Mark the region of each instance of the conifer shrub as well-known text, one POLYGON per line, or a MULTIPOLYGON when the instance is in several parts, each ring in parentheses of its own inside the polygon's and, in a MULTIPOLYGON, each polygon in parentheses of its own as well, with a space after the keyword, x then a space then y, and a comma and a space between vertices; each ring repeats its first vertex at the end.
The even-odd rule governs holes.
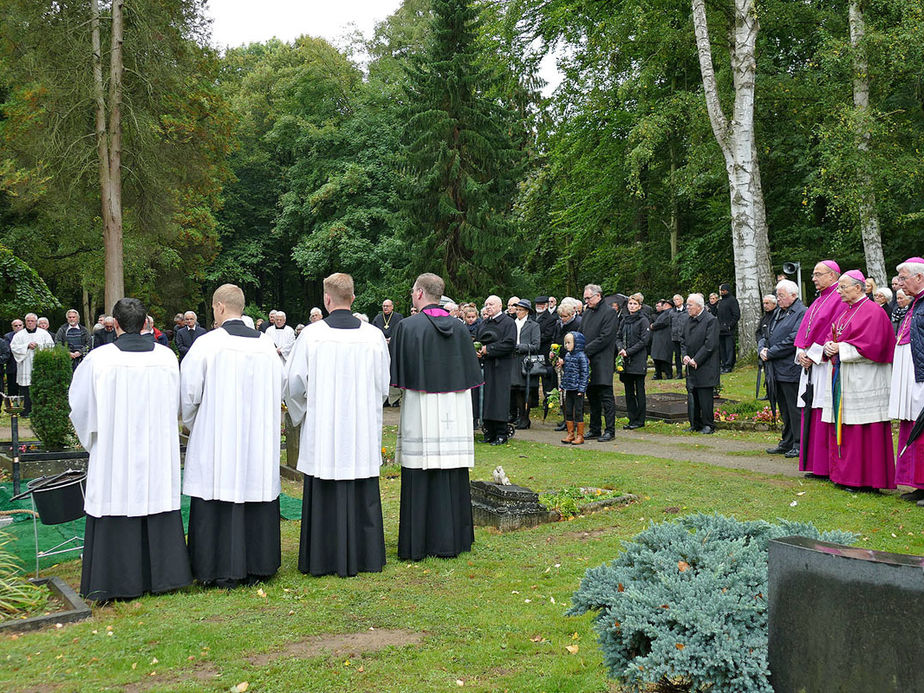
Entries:
POLYGON ((770 539, 796 535, 838 543, 853 543, 855 535, 842 531, 820 532, 811 524, 780 521, 776 524, 760 521, 742 522, 720 515, 695 514, 652 525, 624 546, 623 552, 611 563, 588 570, 572 600, 571 616, 596 610, 595 627, 609 674, 638 692, 653 685, 664 691, 702 691, 736 693, 771 692, 767 659, 768 624, 767 615, 767 549, 770 539))
POLYGON ((66 348, 61 345, 52 349, 38 350, 34 356, 32 379, 30 394, 32 401, 31 428, 47 450, 60 450, 70 444, 73 439, 73 431, 69 416, 68 391, 72 375, 71 359, 66 348))

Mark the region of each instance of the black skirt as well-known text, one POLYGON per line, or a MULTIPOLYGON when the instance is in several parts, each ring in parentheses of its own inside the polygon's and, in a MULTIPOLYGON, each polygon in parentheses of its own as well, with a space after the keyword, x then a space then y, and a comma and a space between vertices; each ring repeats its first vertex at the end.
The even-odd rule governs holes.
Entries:
POLYGON ((362 572, 380 572, 385 564, 385 547, 381 501, 378 477, 364 479, 336 481, 321 479, 306 475, 304 480, 301 529, 298 568, 302 572, 317 576, 335 574, 341 577, 350 577, 362 572))
POLYGON ((241 583, 250 583, 272 577, 278 570, 281 560, 279 499, 263 502, 236 503, 214 500, 208 501, 191 496, 188 535, 189 556, 194 578, 205 584, 214 584, 220 587, 233 587, 241 583))
POLYGON ((192 579, 180 510, 146 516, 136 517, 118 516, 86 517, 86 525, 80 593, 83 598, 97 601, 136 598, 145 593, 160 593, 191 585, 192 579))
POLYGON ((468 467, 443 470, 421 470, 402 467, 401 476, 400 514, 398 548, 398 557, 403 560, 419 560, 427 556, 453 557, 470 550, 474 540, 471 500, 468 467))

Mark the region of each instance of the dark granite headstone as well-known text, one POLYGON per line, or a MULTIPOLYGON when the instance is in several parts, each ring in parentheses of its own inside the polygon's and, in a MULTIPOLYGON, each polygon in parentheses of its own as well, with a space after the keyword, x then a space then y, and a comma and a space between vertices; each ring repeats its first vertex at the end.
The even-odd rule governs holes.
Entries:
MULTIPOLYGON (((686 393, 649 393, 646 398, 646 416, 650 419, 669 421, 680 421, 688 418, 688 403, 686 393)), ((627 416, 626 397, 617 395, 615 399, 616 411, 619 416, 627 416)), ((721 405, 730 402, 730 400, 716 399, 714 404, 721 405)))
POLYGON ((493 526, 502 531, 507 531, 531 527, 557 519, 559 513, 550 511, 538 502, 538 494, 530 489, 515 485, 505 485, 477 480, 470 483, 474 525, 479 526, 493 526))
POLYGON ((875 693, 924 691, 924 667, 917 660, 924 641, 924 557, 881 552, 796 537, 790 537, 769 542, 769 662, 772 686, 777 693, 799 693, 864 692, 875 693))

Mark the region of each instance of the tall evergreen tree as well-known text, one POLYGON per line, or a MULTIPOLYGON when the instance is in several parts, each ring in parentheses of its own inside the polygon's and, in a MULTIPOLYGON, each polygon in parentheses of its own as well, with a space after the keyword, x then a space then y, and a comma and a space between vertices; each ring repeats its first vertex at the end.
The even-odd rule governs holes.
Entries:
POLYGON ((479 294, 506 283, 507 255, 511 248, 513 235, 509 212, 516 190, 521 158, 511 136, 512 117, 487 96, 496 77, 480 62, 478 41, 479 15, 471 0, 432 0, 432 28, 423 53, 411 58, 406 69, 405 95, 407 102, 403 142, 406 147, 407 190, 405 196, 410 223, 409 232, 414 251, 409 269, 439 271, 447 281, 448 290, 466 295, 479 294))

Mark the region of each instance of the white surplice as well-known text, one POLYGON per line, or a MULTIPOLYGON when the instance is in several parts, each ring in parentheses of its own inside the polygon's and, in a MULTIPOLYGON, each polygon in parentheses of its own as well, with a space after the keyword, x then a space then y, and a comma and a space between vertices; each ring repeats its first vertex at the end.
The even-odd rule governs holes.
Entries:
POLYGON ((236 503, 273 501, 280 493, 279 472, 283 367, 272 340, 263 333, 258 338, 234 336, 219 328, 197 338, 183 360, 181 370, 181 411, 184 424, 190 429, 184 468, 183 493, 203 499, 236 503))
MULTIPOLYGON (((841 342, 839 346, 841 396, 843 411, 842 424, 847 425, 856 425, 880 422, 889 420, 889 401, 891 382, 892 364, 875 362, 863 357, 851 343, 841 342)), ((826 370, 820 384, 816 384, 815 396, 819 398, 823 409, 822 420, 827 423, 834 423, 832 376, 834 367, 830 360, 824 363, 826 370)))
POLYGON ((151 351, 137 352, 122 351, 114 343, 92 350, 74 372, 69 394, 72 421, 80 442, 89 454, 89 461, 85 503, 86 513, 95 517, 112 516, 144 516, 180 509, 180 466, 178 421, 179 399, 179 369, 177 359, 172 350, 159 344, 151 351))
POLYGON ((396 450, 396 461, 406 468, 427 470, 469 468, 474 468, 474 440, 472 434, 472 399, 470 391, 443 393, 429 393, 405 389, 401 408, 396 450))
POLYGON ((297 339, 294 331, 289 325, 284 325, 281 329, 274 326, 269 327, 264 334, 270 337, 275 345, 279 350, 279 356, 284 364, 287 360, 297 339))
POLYGON ((17 364, 17 384, 28 387, 31 383, 34 355, 37 350, 54 347, 54 338, 45 330, 39 327, 31 334, 24 327, 14 334, 10 346, 12 354, 17 364), (36 349, 29 349, 28 345, 33 342, 38 343, 36 349))
POLYGON ((337 329, 320 320, 304 328, 295 343, 286 366, 286 403, 293 422, 301 427, 297 468, 306 475, 327 480, 348 480, 378 477, 381 464, 382 408, 389 389, 390 358, 383 333, 366 322, 355 329, 337 329))

